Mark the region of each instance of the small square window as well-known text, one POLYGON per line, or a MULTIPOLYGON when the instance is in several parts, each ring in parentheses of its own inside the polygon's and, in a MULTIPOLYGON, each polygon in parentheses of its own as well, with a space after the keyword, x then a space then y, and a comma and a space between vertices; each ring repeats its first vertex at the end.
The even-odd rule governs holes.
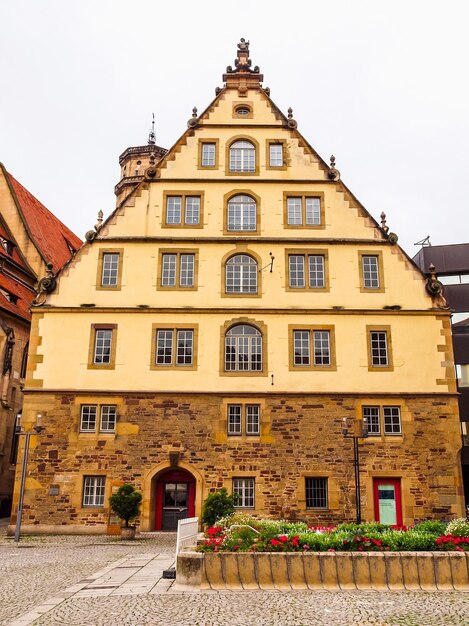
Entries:
POLYGON ((193 362, 194 348, 194 329, 158 329, 156 333, 156 366, 192 366, 193 362))
POLYGON ((288 254, 288 267, 289 289, 326 289, 326 259, 324 254, 288 254))
POLYGON ((254 508, 255 502, 255 478, 233 478, 233 494, 235 497, 235 508, 254 508))
POLYGON ((328 479, 324 477, 308 477, 305 479, 306 501, 306 508, 313 509, 324 509, 328 508, 328 479))
POLYGON ((165 195, 166 201, 166 208, 163 226, 170 227, 199 227, 202 220, 202 202, 201 195, 165 195))
POLYGON ((104 506, 105 486, 105 476, 84 476, 83 501, 83 506, 89 506, 102 507, 104 506))
POLYGON ((192 289, 195 287, 195 253, 184 253, 180 252, 174 253, 166 252, 160 253, 160 268, 159 283, 161 288, 192 289))
POLYGON ((306 227, 309 228, 322 226, 321 201, 320 197, 313 197, 300 195, 298 196, 286 196, 286 225, 290 227, 306 227))

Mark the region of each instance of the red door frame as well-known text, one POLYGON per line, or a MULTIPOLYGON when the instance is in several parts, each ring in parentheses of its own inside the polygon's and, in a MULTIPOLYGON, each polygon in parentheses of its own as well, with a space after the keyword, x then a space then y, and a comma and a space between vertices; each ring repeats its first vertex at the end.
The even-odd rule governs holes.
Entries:
POLYGON ((401 478, 374 478, 373 481, 374 505, 375 521, 379 522, 379 494, 378 489, 379 485, 390 484, 394 486, 395 490, 396 514, 396 523, 398 526, 402 526, 402 508, 401 485, 401 478))
POLYGON ((156 487, 156 499, 155 522, 155 530, 161 530, 162 524, 163 496, 165 483, 171 482, 186 483, 188 484, 188 517, 194 517, 195 513, 195 503, 196 483, 195 479, 188 471, 178 468, 176 469, 170 469, 158 477, 156 487))

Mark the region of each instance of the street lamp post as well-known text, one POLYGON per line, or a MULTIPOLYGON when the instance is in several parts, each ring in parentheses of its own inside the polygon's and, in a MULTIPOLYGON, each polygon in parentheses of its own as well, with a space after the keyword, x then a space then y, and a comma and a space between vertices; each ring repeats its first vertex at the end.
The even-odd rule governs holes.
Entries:
POLYGON ((14 541, 19 543, 23 508, 24 493, 27 470, 29 452, 30 438, 32 434, 39 434, 45 429, 42 425, 42 414, 37 412, 36 420, 36 424, 33 428, 33 432, 26 432, 21 429, 21 414, 17 415, 15 430, 16 435, 25 437, 25 442, 23 456, 21 477, 19 498, 18 502, 16 523, 14 541))
POLYGON ((361 513, 360 486, 360 473, 359 444, 359 439, 366 438, 368 437, 368 422, 366 417, 363 418, 362 423, 362 433, 359 435, 348 434, 347 417, 342 417, 342 433, 343 437, 353 439, 354 462, 355 480, 356 515, 356 523, 360 524, 362 520, 361 513))

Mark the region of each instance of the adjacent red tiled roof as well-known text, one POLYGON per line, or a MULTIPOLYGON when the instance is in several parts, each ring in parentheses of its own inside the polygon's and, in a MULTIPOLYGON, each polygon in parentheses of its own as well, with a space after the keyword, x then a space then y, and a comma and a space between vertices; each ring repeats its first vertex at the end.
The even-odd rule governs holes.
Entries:
POLYGON ((47 262, 52 263, 54 271, 60 269, 70 257, 71 253, 67 241, 75 251, 81 246, 82 241, 71 231, 8 172, 9 181, 14 192, 25 221, 34 242, 47 262))
POLYGON ((31 314, 29 310, 29 307, 36 294, 33 288, 28 288, 24 285, 13 278, 2 273, 0 273, 0 309, 5 310, 19 316, 28 321, 31 321, 31 314), (2 289, 18 298, 16 303, 10 302, 1 291, 2 289))
MULTIPOLYGON (((13 246, 12 255, 9 255, 2 245, 0 243, 0 255, 5 257, 10 260, 11 260, 24 269, 29 270, 26 264, 18 252, 16 245, 13 246)), ((11 241, 11 236, 6 230, 0 219, 0 237, 5 239, 11 241)))

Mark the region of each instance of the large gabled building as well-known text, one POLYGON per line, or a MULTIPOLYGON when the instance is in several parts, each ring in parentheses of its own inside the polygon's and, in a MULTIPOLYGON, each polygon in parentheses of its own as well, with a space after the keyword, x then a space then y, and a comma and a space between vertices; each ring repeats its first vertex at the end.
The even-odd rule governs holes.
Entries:
POLYGON ((385 220, 375 221, 343 183, 333 161, 326 164, 302 136, 290 110, 286 116, 273 104, 258 67, 251 68, 248 42, 240 40, 235 67, 229 67, 212 103, 200 114, 194 110, 186 131, 168 152, 157 147, 128 149, 121 157, 122 179, 116 188, 118 206, 57 277, 57 289, 33 310, 33 341, 28 366, 24 415, 26 427, 31 428, 39 411, 44 415, 45 431, 33 440, 25 496, 25 529, 34 531, 105 532, 109 517, 108 496, 117 485, 128 481, 143 493, 141 529, 173 529, 178 519, 200 513, 206 494, 224 486, 238 495, 237 506, 254 513, 328 523, 354 519, 356 510, 352 441, 341 434, 345 417, 349 433, 360 433, 365 419, 369 437, 359 440, 362 517, 400 524, 428 517, 446 518, 463 514, 461 473, 455 461, 461 449, 449 314, 437 282, 426 278, 399 247, 385 220))
POLYGON ((18 441, 14 433, 15 420, 22 407, 22 391, 25 379, 31 317, 29 308, 36 295, 37 283, 48 271, 57 272, 82 242, 61 222, 51 213, 0 164, 0 365, 1 369, 0 412, 0 517, 8 516, 11 508, 18 441))

